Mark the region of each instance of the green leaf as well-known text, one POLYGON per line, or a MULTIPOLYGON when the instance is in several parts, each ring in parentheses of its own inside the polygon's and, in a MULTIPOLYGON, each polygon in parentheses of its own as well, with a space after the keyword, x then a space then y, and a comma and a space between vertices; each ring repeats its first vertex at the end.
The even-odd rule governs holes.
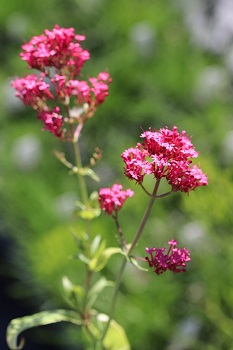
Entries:
POLYGON ((83 262, 88 265, 90 264, 90 261, 88 257, 81 253, 79 254, 77 254, 73 257, 83 262))
POLYGON ((54 155, 58 158, 57 159, 61 161, 61 163, 63 163, 67 168, 72 169, 73 167, 72 163, 68 162, 66 158, 64 153, 56 150, 53 151, 54 155))
POLYGON ((99 195, 97 191, 93 191, 90 195, 90 201, 93 202, 97 203, 99 207, 99 202, 98 201, 99 195))
POLYGON ((82 321, 80 319, 79 315, 75 312, 70 310, 66 310, 58 309, 59 310, 48 311, 44 311, 33 315, 15 319, 11 321, 7 329, 7 344, 11 350, 19 350, 23 348, 23 341, 21 340, 19 345, 17 345, 17 339, 20 333, 27 329, 39 326, 46 325, 63 321, 72 323, 78 325, 82 325, 82 321))
POLYGON ((92 254, 93 258, 90 261, 89 266, 90 270, 95 271, 95 272, 100 271, 98 267, 98 266, 100 262, 102 257, 102 253, 104 250, 106 246, 106 242, 107 241, 103 240, 99 242, 99 246, 98 246, 96 251, 92 254))
POLYGON ((67 278, 69 277, 64 276, 62 279, 62 282, 64 290, 66 294, 66 299, 71 306, 76 310, 81 310, 85 293, 84 289, 81 286, 77 285, 73 285, 71 281, 67 278))
POLYGON ((80 201, 76 201, 75 203, 78 208, 83 211, 86 210, 86 206, 81 202, 80 201))
MULTIPOLYGON (((108 350, 130 350, 131 348, 125 332, 123 328, 114 320, 111 320, 109 328, 103 342, 104 347, 108 350)), ((99 314, 97 317, 99 322, 103 323, 107 323, 109 318, 106 314, 99 314)))
POLYGON ((91 308, 94 304, 100 294, 103 290, 105 288, 109 286, 111 286, 111 288, 114 284, 113 282, 108 280, 104 277, 102 277, 90 288, 87 294, 87 301, 86 308, 87 310, 91 308))
POLYGON ((107 258, 109 259, 112 255, 117 254, 121 254, 126 255, 123 252, 121 248, 117 247, 108 247, 110 248, 106 248, 103 252, 102 255, 107 258))
POLYGON ((78 169, 78 173, 83 176, 88 176, 94 180, 94 181, 99 182, 100 180, 99 178, 93 170, 89 168, 80 168, 82 169, 78 169))
POLYGON ((91 220, 101 215, 101 211, 98 200, 98 192, 94 191, 95 192, 92 192, 89 198, 89 200, 87 205, 85 205, 79 201, 75 201, 77 202, 75 203, 78 209, 76 212, 79 216, 86 220, 91 220))
POLYGON ((103 250, 100 255, 93 258, 90 263, 90 267, 93 271, 98 272, 102 270, 106 265, 107 264, 110 257, 115 254, 123 254, 121 248, 117 247, 110 247, 103 250))
POLYGON ((90 207, 95 211, 96 215, 96 217, 100 215, 101 213, 101 211, 98 199, 99 197, 99 195, 97 191, 95 191, 91 193, 89 199, 90 207))
POLYGON ((82 250, 84 250, 86 243, 87 242, 89 238, 86 232, 81 230, 76 230, 73 226, 72 228, 71 226, 70 231, 78 247, 82 250))
POLYGON ((100 235, 96 235, 93 240, 90 247, 90 255, 93 256, 94 256, 98 249, 99 249, 101 241, 101 237, 100 235))
POLYGON ((89 209, 78 212, 79 216, 84 219, 87 220, 91 220, 99 216, 101 212, 102 211, 98 208, 99 209, 91 208, 87 208, 89 209))
POLYGON ((99 206, 98 207, 90 204, 90 205, 91 206, 87 207, 82 203, 78 201, 75 203, 78 208, 77 214, 84 219, 89 220, 91 220, 99 216, 101 212, 101 210, 99 206))
POLYGON ((133 265, 137 268, 142 271, 144 271, 148 272, 148 269, 144 268, 138 264, 137 260, 133 257, 130 257, 129 260, 132 264, 133 265))

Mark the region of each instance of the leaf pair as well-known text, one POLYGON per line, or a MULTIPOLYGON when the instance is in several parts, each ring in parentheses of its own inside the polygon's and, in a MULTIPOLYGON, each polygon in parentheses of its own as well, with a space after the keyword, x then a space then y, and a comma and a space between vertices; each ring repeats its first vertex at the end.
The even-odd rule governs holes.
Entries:
MULTIPOLYGON (((59 310, 48 311, 44 311, 33 315, 20 318, 12 320, 7 329, 7 344, 11 350, 21 350, 25 342, 22 338, 18 346, 17 340, 20 333, 28 329, 39 326, 47 325, 64 321, 65 322, 69 322, 82 327, 83 323, 79 316, 76 312, 69 310, 57 309, 59 310)), ((113 320, 111 320, 109 329, 103 341, 104 348, 107 350, 130 350, 130 346, 126 335, 124 330, 118 323, 113 320)), ((108 321, 108 316, 104 314, 96 314, 96 320, 100 328, 103 328, 108 321)))

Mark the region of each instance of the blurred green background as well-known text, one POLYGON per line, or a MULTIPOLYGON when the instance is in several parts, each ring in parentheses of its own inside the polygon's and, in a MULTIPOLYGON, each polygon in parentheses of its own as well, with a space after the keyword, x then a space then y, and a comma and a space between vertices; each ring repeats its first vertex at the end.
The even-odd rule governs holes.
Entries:
MULTIPOLYGON (((96 169, 101 178, 101 184, 89 182, 90 191, 117 181, 134 190, 136 195, 126 203, 119 219, 128 242, 132 239, 148 200, 139 188, 124 178, 120 155, 124 149, 136 145, 142 129, 178 126, 179 130, 186 130, 200 154, 199 160, 202 168, 209 178, 209 185, 187 195, 178 193, 157 202, 136 253, 144 257, 146 246, 162 246, 172 237, 191 250, 191 260, 186 274, 173 275, 168 273, 161 276, 141 272, 130 266, 125 272, 115 318, 125 329, 134 350, 206 350, 233 349, 233 183, 233 101, 232 97, 233 51, 233 2, 225 0, 156 0, 74 0, 58 1, 2 0, 0 10, 0 200, 1 262, 0 275, 7 284, 2 285, 2 297, 8 298, 12 304, 11 317, 22 316, 29 307, 32 312, 58 307, 67 307, 62 295, 61 279, 64 274, 75 283, 82 281, 82 265, 69 258, 76 252, 69 226, 82 227, 82 222, 72 219, 73 204, 78 197, 76 181, 54 157, 52 149, 64 151, 71 157, 71 150, 47 132, 41 132, 42 126, 33 112, 16 99, 10 85, 10 78, 27 74, 26 65, 18 56, 22 44, 32 36, 41 34, 45 28, 52 29, 56 23, 63 27, 74 27, 77 33, 85 34, 87 39, 83 46, 91 51, 91 59, 85 64, 84 73, 92 76, 105 69, 109 71, 113 80, 108 98, 85 127, 81 143, 84 158, 88 158, 96 145, 104 151, 102 160, 96 169), (26 309, 18 311, 17 304, 26 309)), ((46 344, 57 349, 78 349, 80 334, 74 326, 64 325, 54 329, 49 327, 27 332, 27 340, 33 337, 44 349, 46 344)), ((116 244, 114 238, 115 226, 111 219, 103 215, 92 224, 94 232, 103 234, 110 244, 116 244)), ((106 275, 112 280, 122 258, 116 256, 111 259, 106 275)), ((98 307, 105 312, 111 293, 106 291, 99 301, 98 307)), ((4 320, 9 318, 0 310, 1 333, 5 332, 4 320)), ((4 309, 4 298, 0 306, 4 309)), ((2 338, 3 349, 7 349, 2 338)))

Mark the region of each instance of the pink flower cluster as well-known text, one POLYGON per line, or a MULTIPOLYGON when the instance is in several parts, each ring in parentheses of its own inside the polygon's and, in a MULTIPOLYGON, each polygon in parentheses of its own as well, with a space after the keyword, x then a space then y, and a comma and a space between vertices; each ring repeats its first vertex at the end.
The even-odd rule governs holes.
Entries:
POLYGON ((152 175, 157 179, 166 178, 167 182, 172 186, 172 190, 175 191, 189 192, 199 186, 205 186, 208 182, 206 175, 196 165, 192 165, 192 158, 196 158, 198 155, 185 131, 183 131, 179 134, 176 126, 171 131, 166 127, 156 131, 146 131, 141 134, 141 137, 145 139, 143 143, 138 143, 135 148, 130 148, 124 151, 121 156, 125 163, 124 172, 127 177, 134 180, 139 184, 142 184, 145 175, 152 175))
POLYGON ((20 98, 25 105, 27 105, 31 106, 36 109, 40 109, 39 105, 40 106, 43 107, 43 104, 47 101, 45 100, 54 99, 54 97, 50 90, 50 85, 44 81, 45 75, 43 72, 39 78, 36 74, 28 75, 27 77, 23 78, 19 78, 14 81, 12 81, 12 85, 15 89, 17 92, 16 91, 16 96, 20 98))
POLYGON ((153 268, 155 273, 159 275, 163 273, 168 270, 172 271, 173 273, 186 272, 186 263, 191 260, 190 257, 190 253, 188 249, 184 248, 179 249, 176 244, 178 244, 176 240, 172 240, 168 242, 170 246, 166 254, 166 248, 146 248, 147 255, 148 253, 150 258, 146 257, 145 259, 148 263, 150 268, 153 268))
POLYGON ((42 110, 38 112, 38 119, 42 120, 43 121, 45 126, 44 126, 43 130, 47 130, 49 131, 58 137, 62 137, 63 133, 62 125, 63 127, 62 117, 60 113, 60 109, 59 107, 55 107, 50 111, 48 111, 42 110))
POLYGON ((101 209, 110 215, 117 216, 118 211, 119 211, 128 197, 132 197, 135 193, 129 189, 128 189, 124 191, 122 189, 122 185, 117 184, 113 184, 112 188, 101 188, 99 192, 99 198, 98 198, 101 209))
POLYGON ((45 30, 43 34, 39 36, 35 36, 27 43, 22 46, 23 51, 20 55, 22 59, 28 63, 29 67, 41 71, 38 75, 34 74, 28 75, 23 78, 17 78, 11 82, 16 91, 16 96, 20 98, 25 105, 30 106, 38 111, 38 118, 44 122, 45 126, 43 130, 48 130, 58 138, 72 139, 72 135, 66 135, 72 128, 66 126, 66 124, 73 124, 83 125, 94 113, 97 107, 104 102, 108 94, 108 88, 111 81, 110 75, 106 72, 99 73, 97 77, 90 77, 87 81, 78 79, 81 70, 83 65, 90 57, 89 52, 81 47, 81 42, 85 40, 85 36, 81 35, 76 35, 73 28, 61 28, 56 24, 52 31, 45 30), (78 112, 75 116, 72 115, 70 107, 71 102, 78 112), (59 106, 54 105, 59 102, 59 106))
POLYGON ((106 72, 102 72, 98 74, 97 78, 89 78, 88 81, 73 79, 67 80, 66 76, 55 74, 51 81, 54 86, 56 94, 60 101, 65 104, 69 103, 71 97, 74 96, 76 104, 82 105, 86 103, 93 108, 104 102, 108 94, 108 86, 111 81, 110 75, 106 72))
POLYGON ((20 55, 22 59, 28 63, 29 67, 37 69, 41 71, 45 71, 47 67, 53 67, 59 70, 68 70, 70 76, 78 75, 84 63, 91 57, 87 50, 83 50, 79 42, 85 41, 85 36, 81 35, 76 35, 73 28, 61 28, 56 24, 52 31, 46 29, 43 34, 34 37, 27 43, 22 46, 23 51, 20 55))

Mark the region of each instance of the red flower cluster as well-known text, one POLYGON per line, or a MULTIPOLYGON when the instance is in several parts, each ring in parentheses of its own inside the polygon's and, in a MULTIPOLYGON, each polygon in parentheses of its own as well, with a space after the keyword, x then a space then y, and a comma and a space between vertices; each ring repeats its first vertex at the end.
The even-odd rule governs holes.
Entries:
POLYGON ((62 130, 63 124, 62 117, 60 114, 60 108, 58 107, 54 107, 53 110, 49 111, 42 110, 38 112, 38 119, 42 120, 43 121, 45 126, 43 129, 44 130, 48 130, 52 133, 58 137, 62 137, 63 133, 63 128, 62 130))
POLYGON ((79 42, 85 41, 85 36, 81 35, 75 35, 74 28, 61 28, 56 24, 52 31, 46 29, 42 35, 33 37, 30 41, 22 46, 23 51, 20 55, 22 59, 27 62, 30 68, 34 68, 43 71, 48 67, 54 67, 59 70, 68 69, 70 75, 74 76, 79 74, 84 63, 91 57, 87 50, 83 50, 79 42))
POLYGON ((100 205, 101 209, 107 213, 107 214, 116 216, 118 212, 121 208, 128 197, 132 197, 135 193, 129 189, 128 189, 124 191, 122 190, 122 186, 118 184, 114 184, 111 188, 101 188, 99 192, 99 198, 98 198, 100 205))
POLYGON ((145 139, 143 143, 138 143, 135 148, 130 148, 124 151, 121 156, 125 163, 124 172, 127 177, 134 180, 140 184, 142 183, 145 175, 153 174, 156 179, 160 179, 164 177, 172 187, 173 191, 189 192, 199 186, 207 185, 208 181, 206 175, 196 165, 192 165, 191 159, 197 157, 198 155, 193 146, 185 131, 183 131, 179 134, 176 126, 171 131, 167 127, 156 131, 147 131, 142 133, 141 137, 145 139))
POLYGON ((97 107, 100 104, 104 102, 108 94, 108 86, 111 81, 110 75, 106 72, 100 72, 97 78, 89 78, 88 81, 84 81, 76 79, 77 80, 72 79, 68 80, 66 76, 55 74, 51 81, 55 88, 56 94, 60 101, 65 104, 69 103, 71 97, 74 96, 76 104, 82 105, 85 103, 93 107, 97 107))
POLYGON ((17 91, 16 96, 20 98, 25 105, 30 106, 38 111, 38 118, 44 122, 45 126, 43 130, 47 129, 57 137, 69 139, 73 136, 67 134, 70 128, 65 126, 66 123, 71 124, 77 123, 83 125, 94 113, 99 104, 104 102, 108 94, 108 87, 111 82, 111 78, 107 72, 102 72, 98 74, 97 78, 91 77, 86 81, 78 79, 81 70, 83 65, 90 57, 89 52, 81 47, 81 42, 85 40, 85 36, 81 35, 76 35, 73 28, 61 28, 56 24, 52 31, 45 30, 43 34, 39 36, 35 36, 27 43, 22 46, 23 51, 20 55, 22 59, 28 63, 29 67, 40 71, 40 75, 32 74, 20 79, 20 77, 12 81, 12 85, 17 91), (73 102, 76 112, 74 116, 69 105, 73 102), (49 100, 54 100, 53 105, 48 105, 49 100), (55 102, 60 103, 60 105, 54 107, 55 102))
POLYGON ((19 78, 14 81, 12 81, 12 85, 17 91, 16 96, 20 98, 25 105, 27 105, 31 106, 36 109, 38 109, 40 105, 42 107, 45 102, 50 99, 54 99, 54 97, 50 90, 50 85, 44 81, 45 75, 43 72, 39 78, 36 74, 28 75, 28 76, 24 78, 19 78))
POLYGON ((155 273, 159 275, 163 273, 168 270, 172 271, 173 273, 186 272, 186 263, 191 260, 190 258, 190 254, 189 250, 185 248, 179 249, 177 246, 177 241, 173 240, 167 242, 170 246, 166 254, 166 248, 146 248, 146 252, 150 255, 149 259, 147 256, 145 259, 148 263, 150 268, 153 268, 155 273))

